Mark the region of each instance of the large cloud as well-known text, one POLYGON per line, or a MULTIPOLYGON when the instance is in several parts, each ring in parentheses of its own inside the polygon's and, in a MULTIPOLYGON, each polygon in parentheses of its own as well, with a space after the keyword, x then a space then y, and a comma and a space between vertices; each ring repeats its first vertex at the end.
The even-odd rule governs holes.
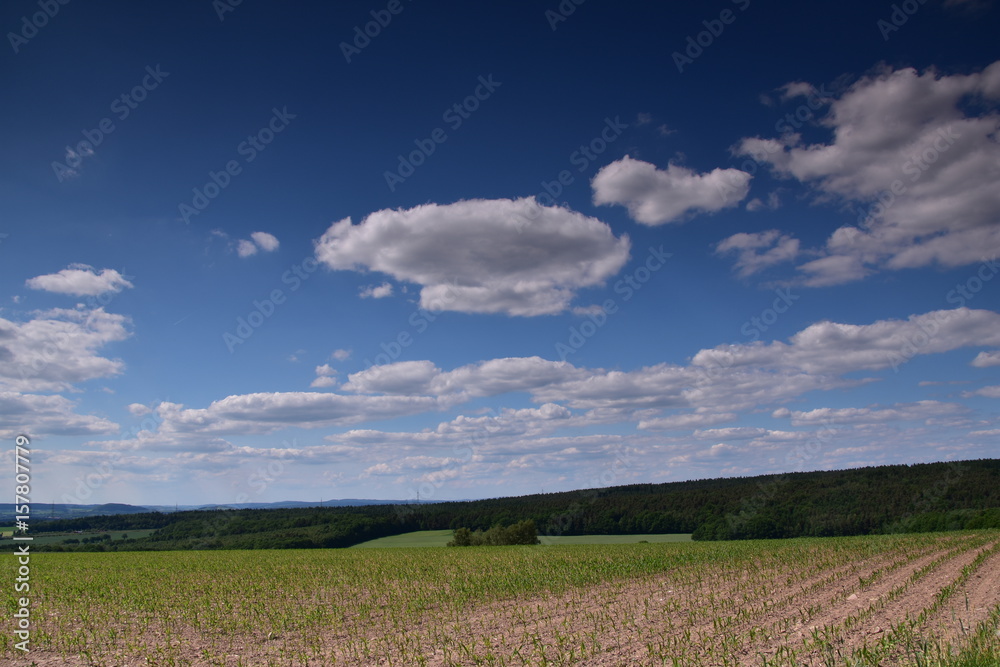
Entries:
POLYGON ((33 319, 23 322, 16 322, 0 318, 0 437, 11 438, 20 433, 36 436, 102 435, 117 432, 118 425, 101 416, 75 414, 76 404, 63 396, 21 392, 44 392, 75 391, 77 383, 116 375, 122 372, 124 365, 121 361, 99 356, 98 349, 112 342, 125 339, 129 334, 126 328, 127 318, 97 310, 54 309, 35 313, 33 319))
POLYGON ((62 396, 42 395, 0 391, 0 437, 11 439, 19 434, 28 434, 32 436, 59 435, 93 435, 117 433, 118 425, 102 417, 87 415, 79 415, 74 413, 75 404, 62 396))
POLYGON ((629 258, 630 243, 626 236, 617 239, 605 223, 565 208, 540 206, 532 197, 514 200, 469 200, 447 205, 429 204, 409 209, 375 211, 355 226, 349 218, 334 223, 316 243, 316 258, 334 270, 372 270, 421 285, 420 304, 424 309, 529 316, 559 313, 566 310, 578 289, 600 284, 618 272, 629 258))
POLYGON ((1000 314, 992 311, 960 308, 914 315, 906 320, 884 320, 865 325, 848 324, 825 321, 811 325, 792 336, 789 343, 780 342, 725 345, 699 351, 693 359, 693 365, 708 368, 735 368, 746 367, 794 370, 814 374, 844 374, 852 371, 896 368, 917 355, 947 352, 964 347, 983 346, 1000 347, 1000 314))
POLYGON ((658 428, 650 413, 663 409, 749 410, 761 405, 783 402, 811 391, 835 389, 855 385, 856 381, 823 374, 815 374, 790 369, 682 366, 670 364, 658 364, 631 371, 622 371, 598 369, 591 371, 585 379, 572 380, 539 388, 531 392, 535 400, 564 403, 573 408, 618 414, 618 422, 639 418, 649 428, 658 428))
POLYGON ((121 361, 100 356, 96 350, 110 343, 123 340, 130 335, 126 327, 128 320, 125 316, 107 313, 102 309, 90 310, 53 309, 35 314, 34 319, 19 323, 0 318, 0 390, 56 392, 71 389, 74 384, 92 379, 113 376, 122 372, 124 365, 121 361))
POLYGON ((25 284, 32 289, 76 296, 96 296, 109 292, 119 292, 124 289, 133 287, 132 283, 127 280, 118 271, 111 269, 104 269, 99 273, 91 266, 84 264, 73 264, 55 274, 47 274, 28 279, 25 284))
MULTIPOLYGON (((318 462, 353 453, 363 457, 382 456, 368 464, 387 463, 367 474, 399 472, 385 457, 435 456, 445 468, 470 448, 475 450, 477 475, 512 469, 511 456, 526 465, 525 456, 608 456, 607 447, 625 442, 644 447, 651 457, 658 447, 684 446, 668 460, 697 461, 709 440, 713 445, 711 457, 736 454, 731 445, 738 442, 751 463, 754 453, 787 452, 789 442, 813 438, 811 431, 782 431, 760 427, 711 428, 738 419, 740 413, 769 410, 776 419, 791 418, 794 426, 821 427, 834 423, 860 428, 889 428, 889 422, 925 421, 921 428, 939 427, 931 421, 967 415, 961 405, 932 401, 862 408, 821 408, 794 412, 783 406, 814 391, 830 391, 873 381, 856 373, 884 370, 915 357, 966 348, 1000 347, 1000 313, 962 308, 915 315, 906 320, 884 320, 861 325, 823 321, 805 328, 786 341, 720 346, 698 352, 688 365, 662 363, 627 371, 582 367, 532 356, 491 359, 443 370, 427 359, 372 367, 349 375, 336 393, 288 392, 229 396, 198 409, 162 402, 155 411, 161 422, 156 434, 109 444, 114 449, 184 450, 185 445, 206 452, 225 452, 228 446, 221 436, 270 434, 287 428, 335 428, 445 410, 485 397, 525 393, 537 407, 508 408, 489 414, 460 415, 433 428, 412 432, 354 430, 325 436, 333 445, 315 449, 311 460, 318 462), (668 431, 669 435, 627 434, 566 437, 564 432, 609 424, 630 424, 642 431, 668 431)), ((886 439, 886 433, 857 430, 843 437, 886 439)), ((859 450, 849 447, 836 456, 856 456, 859 450)), ((974 394, 995 397, 995 386, 974 394)), ((321 367, 316 372, 325 377, 332 370, 321 367)))
POLYGON ((792 411, 786 408, 781 408, 772 413, 775 418, 790 418, 793 425, 802 426, 839 424, 870 424, 903 421, 926 421, 935 417, 950 416, 967 412, 967 408, 958 404, 927 400, 911 403, 899 404, 889 407, 875 405, 863 408, 819 408, 807 411, 792 411))
POLYGON ((182 405, 165 402, 157 406, 157 413, 162 420, 159 433, 194 433, 219 435, 271 433, 287 427, 316 428, 360 423, 440 410, 450 406, 449 401, 426 396, 370 396, 307 392, 271 392, 228 396, 201 409, 187 409, 182 405))
POLYGON ((950 267, 974 263, 1000 253, 1000 142, 996 137, 1000 119, 996 106, 1000 98, 1000 61, 979 73, 968 75, 942 75, 932 70, 920 74, 913 69, 883 70, 859 80, 830 105, 830 113, 819 122, 833 133, 831 142, 807 144, 801 134, 789 132, 777 139, 744 138, 734 151, 770 165, 777 175, 810 184, 822 197, 834 197, 845 203, 856 219, 830 236, 821 252, 825 256, 801 266, 805 284, 826 285, 860 279, 874 270, 913 268, 935 264, 950 267))
POLYGON ((587 377, 590 372, 563 361, 549 361, 537 356, 493 359, 467 365, 445 372, 429 361, 408 361, 373 367, 349 376, 350 381, 343 386, 344 390, 362 393, 409 394, 418 393, 445 395, 492 396, 506 393, 531 391, 542 387, 587 377))
POLYGON ((716 169, 707 173, 699 174, 690 169, 672 164, 665 170, 659 170, 652 164, 627 156, 602 168, 592 180, 594 204, 620 204, 627 207, 632 218, 638 222, 649 225, 657 225, 680 220, 688 213, 701 212, 710 213, 734 206, 744 199, 748 193, 751 174, 735 169, 716 169))
MULTIPOLYGON (((563 403, 573 408, 591 411, 590 422, 626 421, 643 410, 709 408, 749 409, 763 403, 780 402, 809 391, 847 386, 852 383, 827 374, 813 374, 793 368, 752 368, 687 366, 660 364, 629 371, 582 368, 567 362, 546 360, 539 357, 490 359, 444 372, 429 361, 408 361, 373 367, 351 375, 342 390, 370 394, 406 395, 423 394, 461 401, 477 397, 523 392, 542 403, 563 403)), ((668 428, 670 423, 647 419, 644 428, 668 428)))
MULTIPOLYGON (((350 375, 341 390, 366 394, 384 394, 392 396, 429 395, 458 403, 472 398, 524 392, 537 402, 552 404, 562 403, 572 408, 588 410, 587 423, 611 423, 643 418, 643 428, 672 428, 672 421, 643 417, 643 411, 657 411, 664 408, 703 409, 748 409, 763 403, 779 402, 813 390, 830 389, 856 383, 823 374, 812 374, 794 369, 713 368, 659 364, 630 371, 609 370, 577 367, 568 362, 546 360, 539 357, 518 357, 487 360, 445 371, 428 361, 407 361, 372 367, 350 375)), ((700 421, 692 419, 687 425, 715 424, 706 417, 700 421)), ((735 419, 735 414, 724 414, 725 420, 735 419)))
MULTIPOLYGON (((848 377, 851 373, 897 368, 916 356, 941 353, 965 347, 1000 346, 1000 313, 964 308, 915 315, 906 320, 883 320, 861 325, 824 321, 808 326, 785 341, 717 346, 699 351, 688 365, 662 363, 629 371, 577 367, 570 363, 534 357, 498 358, 444 370, 427 360, 408 361, 376 366, 351 374, 340 390, 355 396, 271 394, 254 396, 255 408, 245 410, 249 422, 262 422, 271 402, 296 405, 305 396, 323 406, 314 417, 302 420, 326 423, 349 423, 377 417, 382 400, 388 414, 405 414, 459 404, 473 398, 525 392, 536 402, 589 411, 588 423, 638 420, 642 429, 671 429, 707 426, 736 418, 735 412, 779 404, 811 392, 851 387, 872 379, 848 377), (698 410, 696 414, 657 416, 661 410, 687 411, 698 410)), ((231 411, 222 409, 228 404, 244 404, 248 397, 231 397, 212 405, 208 412, 216 419, 230 419, 231 411)), ((188 410, 185 421, 198 423, 201 412, 188 410)), ((294 411, 281 419, 290 422, 300 417, 294 411)))

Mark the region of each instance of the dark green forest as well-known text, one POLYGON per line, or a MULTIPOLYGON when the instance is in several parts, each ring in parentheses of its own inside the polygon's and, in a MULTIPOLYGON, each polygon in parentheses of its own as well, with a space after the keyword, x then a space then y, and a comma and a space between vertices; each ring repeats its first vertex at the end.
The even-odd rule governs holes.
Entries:
POLYGON ((532 520, 541 535, 693 533, 693 539, 712 540, 833 536, 988 528, 1000 528, 1000 459, 972 461, 872 467, 858 469, 622 486, 476 501, 342 507, 220 510, 102 516, 42 522, 33 525, 33 532, 91 532, 156 529, 154 533, 143 538, 64 545, 36 545, 34 550, 122 550, 312 548, 346 547, 371 539, 418 530, 469 528, 472 532, 532 520))

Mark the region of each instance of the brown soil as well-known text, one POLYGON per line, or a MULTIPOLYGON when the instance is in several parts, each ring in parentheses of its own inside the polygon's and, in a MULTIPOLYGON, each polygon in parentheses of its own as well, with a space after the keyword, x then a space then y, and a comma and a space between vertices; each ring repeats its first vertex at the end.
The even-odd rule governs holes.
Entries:
MULTIPOLYGON (((428 666, 486 664, 531 665, 543 663, 603 666, 669 664, 674 656, 702 665, 760 665, 762 655, 772 659, 791 649, 798 651, 798 665, 824 665, 824 652, 809 645, 815 635, 826 635, 833 653, 845 657, 858 647, 875 646, 903 620, 917 617, 932 605, 941 590, 961 577, 962 569, 993 544, 974 548, 943 539, 921 553, 881 555, 826 571, 767 571, 768 579, 721 564, 707 579, 693 582, 668 574, 644 579, 612 582, 562 593, 499 601, 460 612, 431 606, 405 628, 386 627, 389 619, 376 611, 367 619, 345 619, 343 625, 320 637, 266 635, 231 637, 195 631, 168 639, 151 627, 140 644, 160 649, 139 658, 134 653, 90 659, 83 656, 65 657, 35 651, 13 664, 45 667, 94 665, 309 665, 408 665, 416 654, 428 666)), ((1000 550, 985 560, 954 594, 916 630, 922 636, 958 643, 1000 603, 1000 550)), ((887 664, 900 664, 890 648, 883 648, 887 664)))
MULTIPOLYGON (((985 547, 960 553, 939 551, 917 559, 889 574, 872 585, 860 590, 853 588, 851 593, 846 589, 834 594, 827 610, 810 619, 794 635, 800 642, 817 630, 821 633, 826 627, 838 629, 837 638, 831 642, 835 657, 848 657, 856 649, 878 642, 898 623, 909 617, 915 618, 932 603, 941 589, 955 580, 966 565, 970 564, 985 547), (916 582, 909 581, 914 574, 943 557, 945 561, 939 564, 916 582), (902 593, 894 597, 890 594, 902 589, 902 593), (850 620, 849 627, 844 626, 850 620)), ((817 649, 799 658, 801 665, 826 665, 824 654, 817 649)), ((754 648, 766 655, 773 655, 782 643, 777 641, 764 649, 754 648)), ((993 605, 1000 603, 1000 598, 993 597, 993 605)), ((758 664, 755 660, 744 664, 758 664)))
POLYGON ((982 622, 987 618, 991 609, 995 607, 1000 599, 1000 552, 995 552, 983 563, 951 597, 943 607, 923 624, 922 631, 925 635, 942 637, 946 642, 960 642, 982 622))

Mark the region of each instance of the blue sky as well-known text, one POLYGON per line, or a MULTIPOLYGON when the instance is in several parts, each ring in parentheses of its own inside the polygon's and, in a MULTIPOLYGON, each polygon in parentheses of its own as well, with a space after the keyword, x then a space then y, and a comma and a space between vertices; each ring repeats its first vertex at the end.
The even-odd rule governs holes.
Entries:
POLYGON ((443 499, 491 497, 609 485, 996 456, 1000 437, 1000 187, 998 13, 992 2, 951 0, 902 3, 651 3, 555 2, 454 3, 388 2, 299 3, 201 1, 157 5, 11 2, 2 8, 5 157, 0 164, 0 435, 32 437, 35 502, 227 503, 340 498, 443 499))

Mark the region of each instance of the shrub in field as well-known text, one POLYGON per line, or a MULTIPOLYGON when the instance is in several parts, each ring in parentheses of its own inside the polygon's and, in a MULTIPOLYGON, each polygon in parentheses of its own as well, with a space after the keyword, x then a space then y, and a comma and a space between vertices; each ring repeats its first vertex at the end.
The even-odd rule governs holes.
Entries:
MULTIPOLYGON (((447 543, 448 547, 457 546, 473 546, 473 534, 467 527, 461 527, 456 530, 452 540, 447 543)), ((482 535, 477 530, 477 537, 482 535)))
POLYGON ((458 528, 455 532, 453 539, 446 546, 491 546, 514 545, 531 545, 538 544, 537 527, 533 520, 526 520, 507 526, 496 525, 484 532, 478 530, 474 532, 465 527, 458 528))

